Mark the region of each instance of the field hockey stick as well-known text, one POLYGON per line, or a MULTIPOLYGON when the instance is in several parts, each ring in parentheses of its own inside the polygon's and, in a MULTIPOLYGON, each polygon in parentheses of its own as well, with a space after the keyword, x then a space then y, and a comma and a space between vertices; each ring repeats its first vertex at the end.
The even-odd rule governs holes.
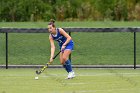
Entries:
MULTIPOLYGON (((42 73, 47 67, 48 69, 48 65, 52 64, 50 63, 52 62, 48 62, 47 64, 42 67, 42 69, 38 70, 36 70, 36 74, 38 74, 38 75, 42 73)), ((61 51, 60 51, 52 58, 54 59, 59 55, 61 51)))

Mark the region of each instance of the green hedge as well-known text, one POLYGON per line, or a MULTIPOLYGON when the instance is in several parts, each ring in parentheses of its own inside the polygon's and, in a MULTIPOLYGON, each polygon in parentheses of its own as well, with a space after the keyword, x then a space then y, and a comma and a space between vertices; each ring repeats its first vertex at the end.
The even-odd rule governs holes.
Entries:
POLYGON ((139 12, 140 8, 139 0, 0 0, 0 21, 11 21, 9 22, 18 21, 49 21, 51 17, 52 18, 53 18, 60 21, 72 21, 95 20, 140 20, 140 16, 139 12))

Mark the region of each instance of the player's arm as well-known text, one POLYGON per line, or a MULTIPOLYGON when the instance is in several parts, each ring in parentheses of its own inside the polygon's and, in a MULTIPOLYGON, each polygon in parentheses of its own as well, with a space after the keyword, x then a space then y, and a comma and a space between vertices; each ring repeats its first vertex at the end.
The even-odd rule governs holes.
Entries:
POLYGON ((67 39, 63 45, 64 46, 65 46, 69 43, 72 38, 61 28, 59 28, 60 34, 61 34, 67 38, 67 39))
POLYGON ((51 35, 49 37, 51 47, 51 51, 50 62, 54 61, 53 60, 55 49, 54 41, 51 35))

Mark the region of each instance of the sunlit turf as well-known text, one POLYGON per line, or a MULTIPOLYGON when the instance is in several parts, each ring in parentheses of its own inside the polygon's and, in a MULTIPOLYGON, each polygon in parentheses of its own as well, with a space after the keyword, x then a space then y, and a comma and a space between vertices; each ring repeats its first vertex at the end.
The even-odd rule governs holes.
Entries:
POLYGON ((140 70, 128 69, 74 69, 74 70, 76 74, 76 78, 69 80, 65 80, 65 78, 67 75, 67 74, 64 69, 57 69, 48 68, 45 72, 40 75, 38 80, 35 80, 34 77, 38 75, 35 75, 35 69, 7 69, 9 70, 4 69, 0 69, 0 93, 46 93, 139 93, 140 91, 140 70))

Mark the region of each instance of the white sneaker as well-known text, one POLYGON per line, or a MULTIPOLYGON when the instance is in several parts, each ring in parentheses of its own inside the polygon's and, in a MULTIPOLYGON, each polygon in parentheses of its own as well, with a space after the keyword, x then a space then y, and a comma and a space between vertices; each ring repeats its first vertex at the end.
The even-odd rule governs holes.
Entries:
POLYGON ((70 73, 69 71, 68 77, 65 79, 71 79, 75 77, 75 74, 72 70, 70 73))

